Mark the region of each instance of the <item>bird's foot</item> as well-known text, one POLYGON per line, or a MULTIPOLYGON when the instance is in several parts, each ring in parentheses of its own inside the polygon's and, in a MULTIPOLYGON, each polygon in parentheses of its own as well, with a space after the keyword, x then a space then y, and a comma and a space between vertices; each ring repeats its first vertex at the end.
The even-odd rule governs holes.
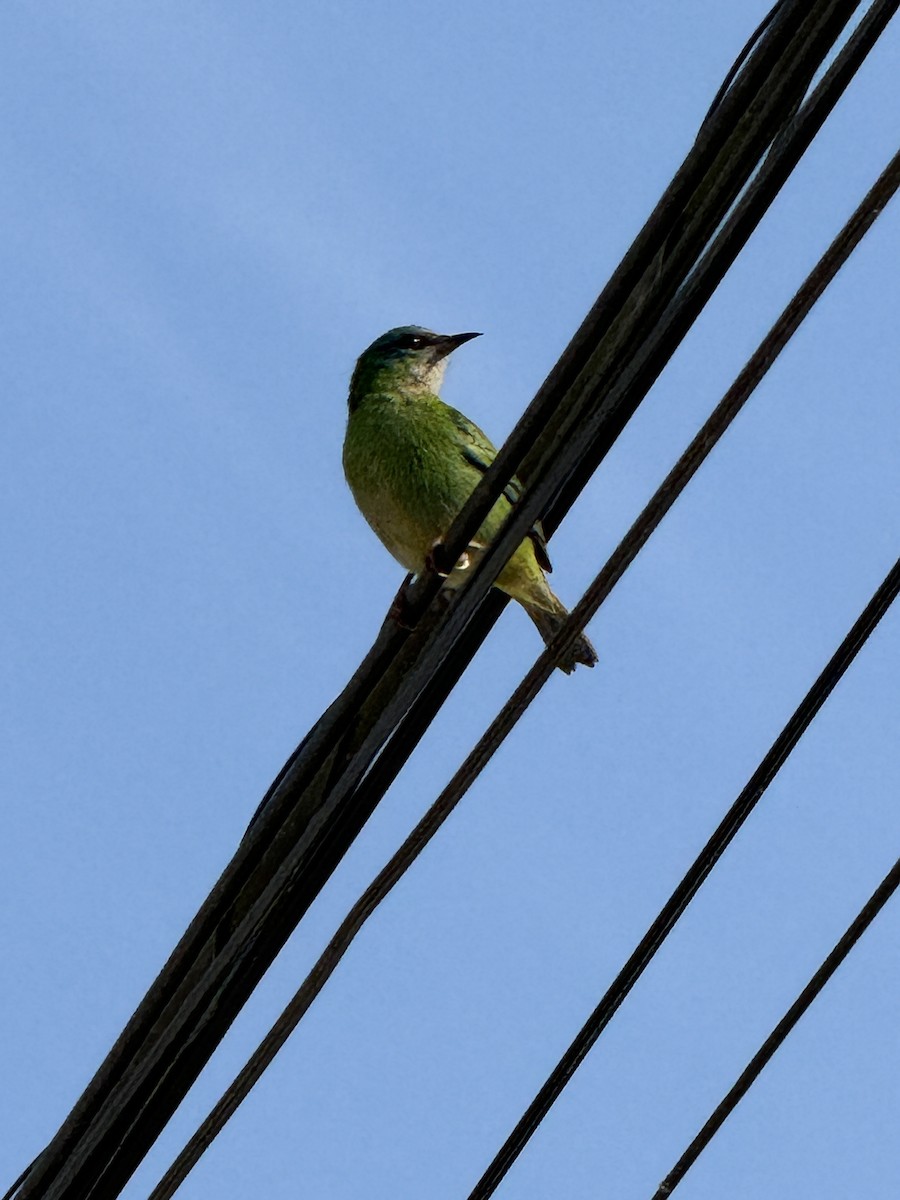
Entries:
POLYGON ((434 571, 443 578, 448 578, 453 572, 465 572, 471 568, 485 548, 484 543, 472 542, 455 563, 450 563, 444 543, 438 540, 432 546, 424 561, 426 569, 434 571))
POLYGON ((451 573, 456 565, 449 561, 444 543, 439 538, 433 544, 425 559, 426 570, 433 571, 443 578, 447 578, 451 573))

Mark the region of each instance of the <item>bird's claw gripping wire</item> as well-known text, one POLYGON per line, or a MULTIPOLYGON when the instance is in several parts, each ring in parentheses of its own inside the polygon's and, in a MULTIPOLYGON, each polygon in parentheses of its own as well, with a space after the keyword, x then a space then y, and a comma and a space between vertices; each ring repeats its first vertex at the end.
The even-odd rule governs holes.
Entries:
POLYGON ((433 571, 445 579, 455 572, 465 572, 473 565, 486 548, 485 543, 473 541, 453 564, 448 558, 445 544, 438 539, 432 546, 425 559, 426 570, 433 571))
POLYGON ((433 544, 425 559, 426 570, 435 572, 442 578, 447 578, 457 566, 465 569, 468 565, 468 556, 464 554, 457 563, 451 562, 448 557, 445 544, 438 538, 433 544))

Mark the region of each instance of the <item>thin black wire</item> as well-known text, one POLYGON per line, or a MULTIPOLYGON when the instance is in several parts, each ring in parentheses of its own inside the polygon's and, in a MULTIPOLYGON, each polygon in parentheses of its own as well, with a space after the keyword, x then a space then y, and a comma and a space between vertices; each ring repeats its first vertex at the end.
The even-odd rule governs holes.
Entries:
POLYGON ((470 786, 552 673, 555 653, 582 630, 585 622, 595 613, 730 424, 819 297, 864 236, 892 194, 900 187, 900 152, 881 175, 804 282, 750 360, 609 559, 569 619, 567 633, 543 653, 426 814, 357 901, 302 984, 249 1060, 147 1199, 169 1200, 264 1072, 324 987, 363 925, 443 825, 470 786))
POLYGON ((701 130, 718 109, 762 37, 770 27, 784 5, 785 0, 778 0, 769 11, 747 40, 721 85, 712 102, 701 125, 701 130))
POLYGON ((849 633, 804 698, 748 782, 636 948, 478 1182, 467 1200, 487 1200, 493 1193, 633 987, 765 791, 805 731, 900 590, 900 562, 899 558, 849 633))
POLYGON ((900 885, 900 859, 898 859, 857 916, 768 1037, 654 1194, 653 1200, 666 1200, 722 1126, 805 1013, 846 958, 851 950, 900 885))

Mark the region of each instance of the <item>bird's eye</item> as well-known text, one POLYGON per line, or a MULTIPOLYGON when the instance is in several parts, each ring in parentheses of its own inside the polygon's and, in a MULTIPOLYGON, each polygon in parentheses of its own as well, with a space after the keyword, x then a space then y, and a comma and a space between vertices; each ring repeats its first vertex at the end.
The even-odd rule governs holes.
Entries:
POLYGON ((418 350, 429 344, 429 340, 424 336, 417 334, 409 333, 397 338, 394 344, 396 349, 405 351, 408 350, 418 350))

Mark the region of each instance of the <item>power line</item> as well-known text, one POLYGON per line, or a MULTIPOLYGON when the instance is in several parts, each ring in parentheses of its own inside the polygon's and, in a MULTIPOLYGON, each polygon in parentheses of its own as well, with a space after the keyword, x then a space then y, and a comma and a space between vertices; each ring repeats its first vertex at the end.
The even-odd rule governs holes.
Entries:
MULTIPOLYGON (((555 655, 552 648, 543 653, 433 805, 357 901, 302 984, 252 1056, 151 1194, 148 1200, 169 1200, 269 1065, 321 991, 365 923, 441 827, 551 674, 555 655)), ((561 650, 576 635, 604 601, 729 426, 794 333, 900 185, 900 155, 898 151, 796 293, 737 378, 622 540, 572 613, 566 632, 557 639, 561 650)))
POLYGON ((653 1200, 663 1200, 671 1194, 730 1115, 869 926, 900 885, 900 859, 898 859, 854 920, 757 1052, 654 1194, 653 1200))
POLYGON ((396 730, 420 736, 423 715, 438 708, 447 692, 439 675, 458 676, 504 603, 484 594, 523 533, 515 523, 546 512, 548 528, 555 527, 628 419, 762 215, 899 2, 876 0, 867 15, 869 42, 854 37, 839 57, 843 73, 828 72, 802 122, 790 119, 807 87, 859 5, 858 0, 786 0, 699 137, 660 203, 449 535, 448 548, 462 550, 473 531, 525 456, 529 487, 505 532, 450 604, 430 602, 441 584, 433 576, 416 583, 411 600, 425 613, 412 634, 388 621, 348 687, 318 722, 275 781, 265 808, 82 1096, 22 1185, 21 1200, 100 1200, 117 1195, 178 1104, 377 802, 376 789, 362 786, 389 738, 391 754, 405 760, 414 745, 397 741, 396 730), (770 163, 767 187, 748 192, 726 238, 715 231, 747 183, 770 163), (664 338, 655 332, 662 312, 669 313, 664 338), (474 627, 463 648, 458 640, 470 622, 474 627), (611 386, 627 374, 628 387, 611 386), (640 353, 652 339, 652 353, 640 353))
POLYGON ((467 1200, 487 1200, 493 1193, 650 962, 805 731, 900 590, 900 562, 899 558, 824 669, 807 693, 745 786, 648 930, 482 1176, 467 1200))

